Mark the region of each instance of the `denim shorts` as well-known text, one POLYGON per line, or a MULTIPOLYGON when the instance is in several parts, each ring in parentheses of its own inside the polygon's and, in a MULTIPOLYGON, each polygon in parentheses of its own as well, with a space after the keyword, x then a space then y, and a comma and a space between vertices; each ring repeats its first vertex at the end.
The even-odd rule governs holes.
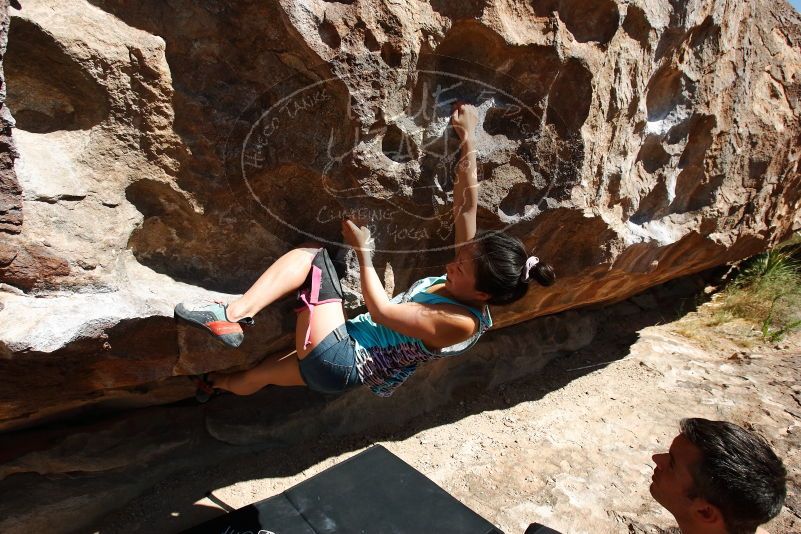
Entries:
POLYGON ((347 332, 346 325, 342 324, 320 341, 314 349, 304 358, 299 360, 300 373, 309 388, 317 392, 338 394, 361 385, 356 364, 355 342, 347 332))

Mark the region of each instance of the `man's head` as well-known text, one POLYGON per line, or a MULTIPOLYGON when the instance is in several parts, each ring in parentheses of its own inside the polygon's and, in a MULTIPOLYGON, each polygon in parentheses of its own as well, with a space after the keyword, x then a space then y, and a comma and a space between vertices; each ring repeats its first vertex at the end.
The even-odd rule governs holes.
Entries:
POLYGON ((652 496, 674 516, 684 532, 726 532, 730 534, 753 534, 758 526, 776 516, 782 507, 786 492, 785 480, 786 472, 782 463, 763 439, 732 423, 694 418, 681 420, 681 432, 673 441, 668 453, 654 455, 655 468, 650 489, 652 496))

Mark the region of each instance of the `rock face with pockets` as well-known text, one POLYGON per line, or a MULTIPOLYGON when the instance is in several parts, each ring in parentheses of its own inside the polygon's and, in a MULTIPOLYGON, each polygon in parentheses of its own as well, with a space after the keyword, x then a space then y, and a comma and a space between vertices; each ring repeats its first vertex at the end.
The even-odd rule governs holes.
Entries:
MULTIPOLYGON (((0 69, 0 155, 0 198, 0 233, 9 234, 19 234, 22 223, 22 192, 14 170, 14 159, 16 154, 11 136, 14 121, 5 102, 7 91, 3 74, 0 69)), ((0 7, 0 62, 5 55, 8 36, 9 19, 7 2, 1 2, 0 7)), ((6 265, 13 260, 10 248, 4 248, 4 252, 0 256, 0 265, 6 265)))
MULTIPOLYGON (((244 368, 292 344, 291 301, 262 312, 239 350, 228 350, 172 321, 173 304, 190 298, 225 299, 246 289, 270 262, 292 246, 314 238, 341 252, 338 221, 347 213, 373 226, 379 270, 401 290, 420 277, 440 273, 452 254, 451 195, 458 147, 448 121, 452 102, 464 99, 479 108, 480 228, 508 230, 556 269, 560 281, 550 288, 534 288, 522 302, 493 312, 499 327, 585 305, 616 302, 659 283, 759 253, 801 227, 799 157, 801 62, 799 16, 783 1, 647 0, 294 1, 28 0, 2 13, 3 76, 0 115, 0 430, 21 428, 90 409, 115 409, 169 402, 192 394, 184 375, 213 369, 244 368)), ((351 267, 347 273, 351 311, 359 301, 351 267)), ((457 366, 447 378, 455 388, 463 379, 457 366)))

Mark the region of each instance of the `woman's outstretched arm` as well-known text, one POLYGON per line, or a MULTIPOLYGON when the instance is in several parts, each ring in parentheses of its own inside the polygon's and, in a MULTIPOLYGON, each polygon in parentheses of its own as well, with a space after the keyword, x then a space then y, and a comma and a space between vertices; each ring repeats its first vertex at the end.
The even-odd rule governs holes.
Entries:
POLYGON ((377 323, 403 334, 420 339, 430 347, 438 347, 447 346, 463 341, 471 336, 475 327, 475 319, 460 306, 447 304, 437 305, 426 305, 412 302, 399 304, 392 303, 388 297, 373 265, 370 242, 370 231, 365 227, 360 227, 349 220, 344 220, 342 229, 346 242, 355 249, 359 260, 361 287, 366 306, 373 320, 377 323))
POLYGON ((457 248, 462 244, 473 239, 476 233, 476 219, 478 203, 478 191, 477 168, 475 145, 475 130, 478 119, 476 108, 471 105, 459 103, 455 106, 451 118, 453 128, 461 140, 460 151, 460 158, 456 168, 453 195, 453 209, 455 229, 455 243, 457 248))

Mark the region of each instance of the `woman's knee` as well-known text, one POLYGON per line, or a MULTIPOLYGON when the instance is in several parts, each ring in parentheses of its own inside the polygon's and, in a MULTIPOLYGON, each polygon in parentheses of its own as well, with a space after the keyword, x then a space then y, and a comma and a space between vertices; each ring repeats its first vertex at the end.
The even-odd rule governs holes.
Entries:
POLYGON ((295 263, 295 271, 298 276, 305 278, 306 275, 311 268, 315 258, 320 248, 299 246, 286 253, 288 254, 286 255, 292 257, 295 263))
POLYGON ((309 240, 311 241, 306 241, 295 247, 297 249, 312 249, 317 250, 324 247, 323 246, 320 242, 309 240))
POLYGON ((322 246, 318 243, 310 241, 297 246, 288 252, 286 255, 298 258, 301 263, 298 267, 301 271, 310 268, 315 257, 322 246))

